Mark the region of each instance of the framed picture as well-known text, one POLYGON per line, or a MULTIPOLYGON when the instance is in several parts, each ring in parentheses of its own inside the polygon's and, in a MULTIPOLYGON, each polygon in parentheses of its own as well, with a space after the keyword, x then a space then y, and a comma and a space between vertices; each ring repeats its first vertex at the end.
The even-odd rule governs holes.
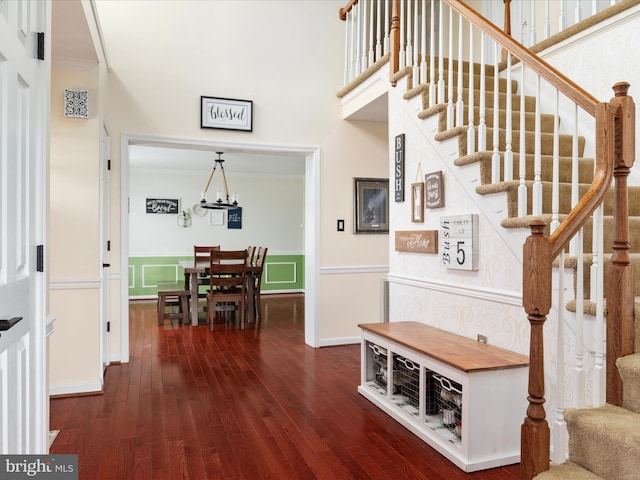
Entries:
POLYGON ((180 213, 180 198, 146 198, 145 205, 146 203, 146 214, 176 214, 180 213))
POLYGON ((253 102, 248 100, 242 100, 201 96, 201 128, 206 128, 247 131, 252 132, 253 102))
POLYGON ((411 184, 411 190, 412 194, 411 201, 411 222, 417 222, 422 223, 424 220, 424 208, 423 204, 424 192, 424 188, 425 184, 422 182, 411 184))
POLYGON ((439 208, 444 207, 444 187, 442 171, 437 171, 425 175, 426 194, 425 207, 428 208, 439 208))
POLYGON ((389 183, 388 179, 365 178, 354 178, 354 185, 355 189, 354 194, 355 201, 354 224, 354 233, 358 234, 363 233, 389 233, 389 208, 388 204, 389 190, 389 183))

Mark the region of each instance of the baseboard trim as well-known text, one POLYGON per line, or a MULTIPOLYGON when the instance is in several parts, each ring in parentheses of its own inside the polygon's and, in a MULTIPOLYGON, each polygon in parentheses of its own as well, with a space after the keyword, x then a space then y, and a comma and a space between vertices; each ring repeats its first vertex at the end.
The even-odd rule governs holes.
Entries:
POLYGON ((362 341, 360 336, 355 336, 353 337, 339 337, 323 339, 320 340, 318 346, 319 347, 339 346, 344 345, 358 344, 362 341))
POLYGON ((68 384, 50 385, 49 390, 49 396, 52 398, 69 396, 90 395, 103 394, 102 385, 98 382, 89 382, 91 383, 68 384))

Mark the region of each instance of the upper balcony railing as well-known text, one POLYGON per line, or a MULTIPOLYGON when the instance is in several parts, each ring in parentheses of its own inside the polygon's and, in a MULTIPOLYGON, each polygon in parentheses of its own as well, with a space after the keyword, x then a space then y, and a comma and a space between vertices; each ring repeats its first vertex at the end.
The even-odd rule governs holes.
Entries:
MULTIPOLYGON (((345 45, 344 84, 346 85, 389 54, 391 50, 391 29, 394 15, 397 21, 398 51, 397 66, 392 73, 409 65, 414 69, 414 77, 418 83, 428 81, 425 77, 427 68, 420 62, 432 52, 432 47, 442 40, 435 21, 440 13, 440 0, 350 0, 339 12, 340 18, 345 21, 345 45), (393 4, 397 5, 398 11, 393 14, 393 4)), ((628 3, 624 0, 505 0, 482 2, 483 8, 482 15, 497 25, 523 45, 536 52, 558 40, 558 36, 577 32, 599 22, 604 11, 612 6, 628 3)), ((488 52, 487 60, 491 61, 492 52, 488 52)))

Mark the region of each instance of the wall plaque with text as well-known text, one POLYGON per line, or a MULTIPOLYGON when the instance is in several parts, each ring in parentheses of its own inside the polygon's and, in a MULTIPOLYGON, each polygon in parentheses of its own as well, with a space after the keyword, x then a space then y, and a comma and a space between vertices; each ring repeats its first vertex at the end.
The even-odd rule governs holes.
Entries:
POLYGON ((395 137, 394 174, 394 182, 395 202, 404 202, 404 172, 405 154, 404 150, 405 140, 405 134, 400 134, 395 137))
POLYGON ((395 250, 401 252, 426 253, 436 254, 438 251, 438 230, 420 230, 416 231, 395 231, 395 250))
POLYGON ((440 255, 442 263, 446 268, 452 269, 478 271, 478 214, 464 214, 466 215, 446 216, 440 217, 439 244, 440 255))

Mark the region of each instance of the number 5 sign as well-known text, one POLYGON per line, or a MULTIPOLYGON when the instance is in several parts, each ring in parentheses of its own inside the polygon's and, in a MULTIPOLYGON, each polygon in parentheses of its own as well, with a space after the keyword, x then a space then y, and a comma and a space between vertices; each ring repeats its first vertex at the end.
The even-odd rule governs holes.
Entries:
POLYGON ((474 271, 478 270, 478 214, 465 214, 467 215, 446 216, 440 218, 439 241, 439 248, 442 264, 447 268, 453 269, 474 271))

